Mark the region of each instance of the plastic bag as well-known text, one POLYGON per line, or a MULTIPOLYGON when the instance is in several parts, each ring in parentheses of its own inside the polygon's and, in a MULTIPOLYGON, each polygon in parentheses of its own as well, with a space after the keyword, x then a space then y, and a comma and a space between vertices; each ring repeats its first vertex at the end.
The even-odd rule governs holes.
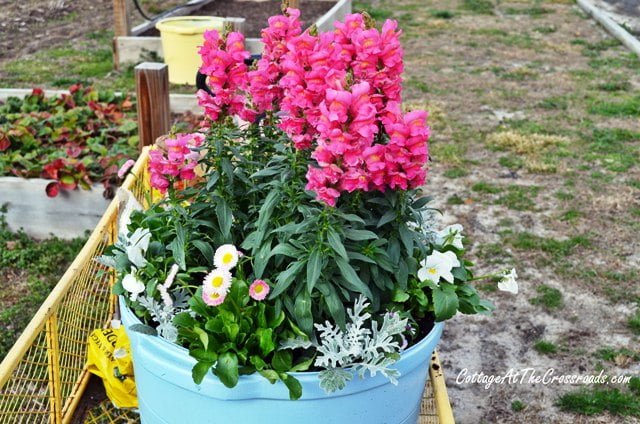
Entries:
POLYGON ((114 321, 111 328, 94 330, 89 337, 88 344, 88 371, 102 378, 106 393, 115 406, 119 408, 138 408, 138 403, 135 382, 133 372, 133 366, 130 348, 130 343, 124 328, 119 321, 114 321))

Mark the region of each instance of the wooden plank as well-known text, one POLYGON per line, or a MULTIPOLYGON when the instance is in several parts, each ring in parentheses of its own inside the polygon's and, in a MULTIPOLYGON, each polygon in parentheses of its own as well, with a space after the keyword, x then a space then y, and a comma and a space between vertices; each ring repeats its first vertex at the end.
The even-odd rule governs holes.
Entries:
POLYGON ((334 30, 334 22, 344 20, 345 16, 352 12, 352 0, 340 0, 326 13, 315 22, 319 32, 332 31, 334 30))
POLYGON ((170 129, 171 118, 170 114, 169 91, 168 66, 165 64, 145 62, 135 67, 135 73, 137 100, 138 126, 138 134, 140 142, 140 151, 145 146, 153 144, 157 138, 168 133, 170 129))
MULTIPOLYGON (((170 109, 172 113, 184 113, 188 111, 197 114, 202 112, 201 108, 198 106, 197 99, 194 94, 179 94, 173 93, 169 95, 170 101, 170 109)), ((33 91, 30 89, 0 89, 0 102, 5 102, 10 97, 15 97, 22 98, 33 91)), ((54 96, 58 96, 61 94, 69 94, 68 90, 44 90, 45 96, 49 97, 54 96)), ((123 93, 115 92, 114 95, 120 95, 123 93)))
POLYGON ((130 0, 113 0, 113 11, 114 29, 114 33, 116 37, 121 36, 127 36, 131 35, 130 10, 130 0))
POLYGON ((94 228, 108 205, 109 201, 103 198, 103 185, 93 185, 91 190, 63 190, 54 198, 46 197, 45 188, 52 180, 36 178, 0 177, 0 190, 2 202, 9 204, 5 219, 10 229, 16 231, 21 228, 30 236, 39 239, 44 239, 53 234, 60 238, 69 239, 83 236, 85 230, 94 228))
POLYGON ((127 37, 115 37, 115 44, 114 63, 117 59, 119 65, 126 63, 137 63, 142 57, 151 55, 152 54, 156 56, 161 60, 163 56, 163 51, 160 37, 152 37, 131 36, 127 37))
MULTIPOLYGON (((161 17, 163 18, 172 17, 189 15, 191 12, 199 9, 216 0, 190 0, 186 7, 178 9, 161 17)), ((131 30, 131 35, 138 36, 143 33, 150 29, 154 28, 157 21, 148 21, 138 25, 131 30)))
POLYGON ((593 3, 589 0, 577 0, 578 5, 598 22, 613 36, 629 49, 637 55, 640 56, 640 41, 633 36, 622 27, 609 17, 607 13, 593 5, 593 3))

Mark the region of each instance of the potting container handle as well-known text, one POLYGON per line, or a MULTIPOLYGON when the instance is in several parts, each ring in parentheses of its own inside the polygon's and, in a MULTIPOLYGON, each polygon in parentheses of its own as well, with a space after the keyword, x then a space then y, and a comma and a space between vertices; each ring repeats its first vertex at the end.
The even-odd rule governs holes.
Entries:
MULTIPOLYGON (((213 97, 215 97, 215 95, 207 84, 206 81, 208 76, 198 70, 196 76, 196 86, 197 90, 204 90, 208 94, 213 97)), ((252 55, 244 61, 247 66, 251 66, 255 61, 261 59, 261 53, 252 55)))

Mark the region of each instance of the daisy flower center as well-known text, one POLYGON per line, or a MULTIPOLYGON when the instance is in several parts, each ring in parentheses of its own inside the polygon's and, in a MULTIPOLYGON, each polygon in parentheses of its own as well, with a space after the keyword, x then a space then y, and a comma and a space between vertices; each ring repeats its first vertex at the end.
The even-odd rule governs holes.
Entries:
POLYGON ((232 262, 233 260, 233 254, 231 253, 225 253, 222 258, 222 262, 225 264, 228 264, 232 262))
POLYGON ((256 285, 254 288, 255 293, 258 294, 259 294, 264 291, 264 286, 262 285, 256 285))
POLYGON ((429 267, 428 272, 432 274, 436 274, 437 272, 436 268, 430 268, 429 267))
POLYGON ((223 285, 224 280, 221 276, 217 276, 213 278, 211 283, 213 287, 219 288, 220 287, 223 285))

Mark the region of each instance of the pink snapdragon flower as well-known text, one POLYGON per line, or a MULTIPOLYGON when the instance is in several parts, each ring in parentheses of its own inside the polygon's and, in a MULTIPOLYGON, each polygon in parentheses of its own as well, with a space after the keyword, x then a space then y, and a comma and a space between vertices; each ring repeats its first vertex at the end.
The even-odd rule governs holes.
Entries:
POLYGON ((197 94, 199 105, 205 109, 205 113, 213 120, 217 120, 226 115, 238 115, 243 119, 251 121, 255 119, 256 113, 250 106, 246 93, 249 82, 247 67, 244 60, 250 57, 250 53, 244 49, 244 36, 237 32, 230 32, 224 40, 216 30, 211 30, 204 33, 205 43, 199 48, 199 53, 203 61, 200 71, 208 76, 207 83, 215 95, 211 96, 203 90, 199 90, 197 94))
POLYGON ((134 159, 129 159, 121 166, 117 173, 118 177, 119 178, 123 178, 129 170, 135 163, 134 159))
POLYGON ((149 154, 148 168, 150 173, 150 185, 165 194, 172 182, 179 180, 191 180, 195 178, 195 169, 199 154, 194 149, 202 145, 204 141, 204 135, 200 133, 192 134, 179 134, 174 138, 165 139, 165 144, 167 147, 167 157, 160 150, 151 150, 149 154))

